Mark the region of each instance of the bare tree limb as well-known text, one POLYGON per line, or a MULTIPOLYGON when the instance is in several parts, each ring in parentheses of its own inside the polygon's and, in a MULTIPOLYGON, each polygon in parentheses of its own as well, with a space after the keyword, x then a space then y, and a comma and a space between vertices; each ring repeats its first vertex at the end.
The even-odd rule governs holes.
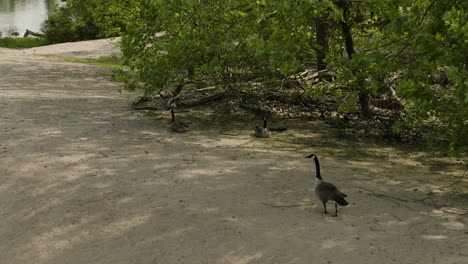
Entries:
POLYGON ((34 32, 28 29, 26 29, 26 31, 24 35, 22 36, 25 38, 29 36, 30 35, 38 37, 45 38, 45 34, 34 32))

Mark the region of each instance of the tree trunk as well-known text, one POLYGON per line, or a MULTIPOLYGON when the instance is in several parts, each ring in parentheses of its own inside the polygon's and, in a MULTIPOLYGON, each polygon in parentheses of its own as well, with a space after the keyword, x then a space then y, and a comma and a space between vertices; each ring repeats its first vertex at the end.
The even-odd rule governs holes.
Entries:
MULTIPOLYGON (((327 66, 324 60, 325 60, 329 48, 328 33, 328 28, 327 17, 326 15, 322 15, 316 23, 316 44, 318 44, 319 48, 316 56, 317 70, 320 71, 326 69, 327 66)), ((320 2, 323 0, 319 0, 320 2)))
POLYGON ((342 2, 336 2, 337 6, 341 8, 343 13, 343 19, 340 23, 342 29, 342 33, 345 41, 345 46, 349 59, 353 58, 352 57, 355 52, 354 47, 354 43, 351 31, 351 27, 348 22, 349 20, 349 3, 344 1, 342 2))
POLYGON ((328 37, 328 26, 327 22, 324 17, 317 21, 316 28, 316 39, 318 46, 319 44, 319 49, 317 52, 316 58, 317 62, 317 69, 318 71, 326 69, 327 66, 324 60, 325 60, 329 48, 328 37))
MULTIPOLYGON (((352 59, 352 57, 355 52, 354 48, 354 44, 353 39, 351 33, 351 27, 347 22, 341 21, 340 23, 342 28, 343 36, 345 40, 345 46, 349 59, 352 59)), ((345 11, 342 12, 345 13, 345 11)))
MULTIPOLYGON (((348 23, 349 19, 349 6, 350 2, 342 1, 336 3, 338 7, 342 9, 343 15, 343 19, 340 23, 342 30, 343 37, 345 41, 345 46, 347 54, 349 59, 352 59, 352 56, 355 54, 354 43, 351 31, 351 25, 348 23)), ((371 113, 369 106, 369 93, 361 88, 363 87, 359 87, 359 101, 362 112, 365 117, 370 117, 371 113)), ((363 83, 363 80, 358 80, 358 83, 363 83)))
POLYGON ((360 107, 362 112, 365 117, 369 117, 371 114, 369 106, 369 95, 367 92, 361 91, 359 93, 359 99, 360 107))

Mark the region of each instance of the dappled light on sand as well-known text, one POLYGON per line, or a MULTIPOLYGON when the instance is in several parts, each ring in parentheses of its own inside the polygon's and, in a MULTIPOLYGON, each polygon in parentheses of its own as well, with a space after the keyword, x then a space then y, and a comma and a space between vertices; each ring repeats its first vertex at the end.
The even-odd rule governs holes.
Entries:
POLYGON ((426 153, 398 146, 336 138, 322 121, 284 120, 288 132, 274 135, 268 139, 257 139, 250 136, 256 124, 251 120, 216 122, 224 117, 211 109, 193 109, 180 111, 181 119, 190 121, 190 132, 176 135, 167 131, 168 112, 134 112, 128 107, 137 95, 117 92, 121 85, 108 80, 105 69, 81 63, 67 63, 51 57, 33 56, 28 52, 0 50, 0 263, 75 264, 89 263, 116 264, 176 263, 289 264, 332 263, 367 264, 410 263, 415 264, 442 263, 465 264, 468 256, 466 197, 468 191, 464 165, 447 157, 437 159, 426 153), (314 166, 303 157, 311 152, 320 156, 323 178, 338 185, 346 195, 349 205, 340 209, 337 217, 323 213, 322 205, 314 196, 314 166))
POLYGON ((77 223, 66 226, 56 227, 53 228, 49 231, 33 238, 29 245, 25 245, 25 249, 29 247, 31 251, 39 252, 39 257, 45 261, 54 257, 54 255, 65 250, 72 250, 76 244, 85 243, 91 243, 95 240, 98 240, 104 238, 110 238, 121 235, 121 234, 129 231, 139 225, 145 224, 151 216, 149 215, 138 215, 136 216, 131 216, 125 219, 119 219, 107 225, 101 226, 93 224, 95 222, 99 220, 99 219, 86 218, 82 219, 77 223), (79 235, 69 236, 70 233, 78 234, 79 235), (87 228, 83 230, 83 226, 87 226, 87 228))

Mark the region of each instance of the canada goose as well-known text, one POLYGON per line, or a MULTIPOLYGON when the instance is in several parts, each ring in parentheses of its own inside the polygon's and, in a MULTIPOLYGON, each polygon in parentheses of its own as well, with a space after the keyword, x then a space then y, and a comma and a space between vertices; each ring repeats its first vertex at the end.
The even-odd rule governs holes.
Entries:
POLYGON ((271 136, 271 132, 270 131, 267 127, 267 121, 266 116, 263 120, 263 127, 257 126, 256 127, 254 132, 254 136, 260 138, 269 138, 271 136))
POLYGON ((180 121, 176 121, 175 119, 174 108, 172 107, 170 108, 172 119, 170 125, 170 129, 171 131, 181 133, 186 132, 188 125, 180 121))
POLYGON ((335 205, 335 216, 337 216, 337 204, 344 206, 348 205, 348 203, 345 199, 347 195, 339 191, 336 186, 330 183, 323 181, 320 172, 320 166, 318 158, 315 154, 311 154, 305 157, 308 158, 313 158, 316 166, 316 177, 315 182, 316 180, 315 192, 317 196, 322 203, 324 208, 324 213, 327 214, 326 204, 328 200, 332 200, 336 202, 335 205))

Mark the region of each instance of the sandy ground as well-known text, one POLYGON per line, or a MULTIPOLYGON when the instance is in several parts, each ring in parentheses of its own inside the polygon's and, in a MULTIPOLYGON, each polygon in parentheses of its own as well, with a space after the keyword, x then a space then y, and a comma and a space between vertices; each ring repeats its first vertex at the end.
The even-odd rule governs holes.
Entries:
POLYGON ((184 134, 168 133, 166 113, 132 112, 128 106, 137 94, 118 93, 119 83, 111 82, 107 76, 109 70, 84 64, 63 62, 57 59, 31 55, 35 53, 89 57, 107 55, 114 47, 110 42, 96 41, 60 45, 20 51, 0 49, 0 264, 55 263, 140 263, 229 263, 243 264, 258 263, 325 263, 413 263, 468 264, 467 189, 466 163, 450 158, 434 158, 430 154, 401 147, 337 138, 327 126, 321 122, 281 121, 290 128, 287 133, 260 140, 249 136, 255 123, 246 121, 223 122, 213 113, 204 116, 193 110, 183 110, 182 117, 191 123, 191 132, 184 134), (323 177, 348 194, 350 206, 343 208, 337 218, 324 214, 313 193, 314 165, 303 157, 313 151, 321 157, 323 177))

